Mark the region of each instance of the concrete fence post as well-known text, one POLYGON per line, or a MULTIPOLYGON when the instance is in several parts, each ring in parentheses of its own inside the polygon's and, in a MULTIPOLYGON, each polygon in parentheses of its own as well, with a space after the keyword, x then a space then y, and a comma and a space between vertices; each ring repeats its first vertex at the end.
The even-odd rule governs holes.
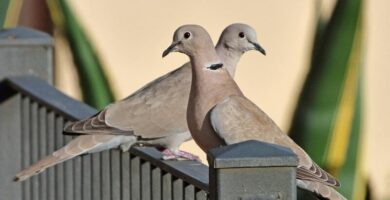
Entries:
POLYGON ((33 75, 47 81, 51 84, 53 83, 53 68, 54 58, 53 47, 54 43, 52 37, 46 33, 45 33, 24 27, 16 27, 16 28, 0 30, 0 81, 5 77, 23 75, 33 75))
POLYGON ((248 141, 236 144, 213 149, 208 153, 209 169, 210 199, 215 200, 292 200, 296 200, 296 167, 298 163, 296 155, 290 150, 280 146, 257 141, 248 141))

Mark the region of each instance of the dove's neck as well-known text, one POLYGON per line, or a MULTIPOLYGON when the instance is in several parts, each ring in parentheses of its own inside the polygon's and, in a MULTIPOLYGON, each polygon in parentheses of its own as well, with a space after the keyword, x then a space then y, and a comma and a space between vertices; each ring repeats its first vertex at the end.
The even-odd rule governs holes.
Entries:
POLYGON ((214 103, 218 102, 227 95, 229 95, 232 93, 237 93, 241 94, 241 92, 237 85, 228 71, 226 67, 225 62, 221 62, 218 56, 215 53, 215 56, 209 56, 213 54, 206 54, 203 56, 196 56, 191 58, 192 72, 192 83, 191 90, 193 97, 212 100, 210 102, 214 103), (211 67, 211 65, 221 64, 219 68, 215 68, 211 67))
POLYGON ((223 42, 219 42, 216 46, 215 48, 218 55, 221 60, 223 60, 226 68, 232 77, 234 78, 236 70, 236 67, 240 59, 243 54, 242 52, 239 52, 232 49, 225 45, 224 44, 223 42))
POLYGON ((227 97, 233 95, 243 95, 225 67, 213 69, 206 68, 212 64, 219 64, 206 59, 205 59, 200 56, 191 57, 192 73, 192 81, 189 102, 187 112, 187 120, 188 126, 194 139, 203 150, 206 151, 211 148, 219 146, 222 142, 220 138, 213 133, 213 130, 209 119, 207 119, 209 111, 217 104, 222 101, 227 97))

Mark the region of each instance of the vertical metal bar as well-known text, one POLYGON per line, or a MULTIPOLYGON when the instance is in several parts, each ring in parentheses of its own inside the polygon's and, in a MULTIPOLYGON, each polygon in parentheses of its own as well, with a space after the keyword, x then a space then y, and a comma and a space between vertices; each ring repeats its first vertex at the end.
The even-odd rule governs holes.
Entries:
POLYGON ((195 187, 192 185, 188 185, 184 187, 186 188, 184 190, 185 196, 185 200, 194 200, 195 198, 195 187))
POLYGON ((207 200, 207 194, 204 190, 200 190, 196 192, 196 200, 207 200))
POLYGON ((172 175, 169 173, 165 173, 162 177, 162 194, 163 200, 172 200, 172 175))
MULTIPOLYGON (((24 97, 22 101, 22 159, 22 167, 24 168, 30 165, 30 100, 28 97, 24 97)), ((30 180, 29 180, 22 182, 22 188, 23 194, 22 196, 24 200, 30 200, 31 198, 31 188, 30 184, 31 184, 30 180)))
POLYGON ((161 173, 161 169, 156 167, 152 169, 152 199, 155 200, 161 200, 162 198, 162 188, 161 173))
MULTIPOLYGON (((73 159, 72 159, 64 162, 64 181, 65 199, 68 200, 73 200, 74 198, 73 184, 74 182, 73 163, 73 159)), ((62 136, 64 137, 64 141, 63 146, 64 146, 69 143, 72 139, 72 137, 70 136, 62 136)), ((63 135, 62 133, 61 131, 61 135, 63 135)))
MULTIPOLYGON (((38 161, 38 148, 39 143, 38 134, 38 105, 36 102, 32 102, 31 105, 30 117, 31 129, 31 138, 30 143, 31 141, 31 147, 30 151, 31 161, 30 165, 38 161)), ((33 176, 31 179, 31 184, 32 182, 31 189, 31 195, 33 200, 39 200, 39 181, 37 176, 33 176)))
POLYGON ((151 167, 150 162, 144 161, 142 161, 141 168, 141 191, 142 200, 150 200, 151 198, 151 167))
POLYGON ((104 151, 100 154, 102 155, 101 169, 101 190, 102 200, 110 200, 111 198, 111 185, 110 180, 111 182, 110 171, 110 152, 108 151, 104 151))
MULTIPOLYGON (((58 200, 64 200, 64 166, 62 162, 61 164, 57 164, 55 167, 55 180, 56 186, 55 199, 58 200)), ((62 147, 63 145, 63 136, 62 134, 64 121, 62 116, 56 116, 55 123, 55 141, 56 139, 55 148, 56 150, 62 147)))
MULTIPOLYGON (((55 115, 52 111, 47 114, 47 152, 51 154, 55 151, 55 115)), ((50 200, 55 199, 55 191, 56 193, 55 186, 55 168, 53 167, 51 167, 47 169, 48 178, 47 179, 48 186, 47 199, 50 200)))
POLYGON ((74 182, 73 185, 74 195, 73 199, 76 200, 82 200, 82 194, 83 192, 88 193, 90 192, 88 190, 84 191, 82 189, 82 177, 83 179, 82 172, 82 160, 80 156, 77 156, 77 157, 73 159, 73 164, 74 170, 73 168, 74 174, 73 173, 74 178, 74 182))
POLYGON ((111 158, 111 162, 110 160, 111 166, 111 188, 112 200, 120 200, 121 193, 120 188, 121 187, 120 182, 121 182, 120 175, 121 177, 120 171, 121 173, 120 167, 121 169, 120 163, 120 159, 121 153, 119 150, 115 149, 111 150, 110 149, 111 158))
POLYGON ((102 182, 101 173, 101 153, 96 153, 92 154, 92 199, 95 200, 100 200, 101 198, 101 180, 102 182))
MULTIPOLYGON (((76 156, 75 158, 72 158, 70 162, 72 162, 73 166, 72 170, 72 174, 68 174, 67 176, 72 176, 73 181, 72 184, 73 188, 73 195, 72 199, 75 200, 81 200, 82 198, 83 193, 82 182, 82 160, 80 156, 76 156)), ((72 139, 65 139, 68 140, 72 140, 76 138, 78 136, 74 136, 70 138, 72 139)), ((68 122, 66 122, 64 126, 66 126, 68 122)), ((72 181, 72 180, 67 180, 70 182, 72 181)), ((65 136, 68 137, 70 136, 65 136)), ((89 191, 84 191, 87 192, 89 191)))
POLYGON ((138 157, 132 157, 131 160, 131 192, 132 200, 139 200, 141 199, 140 190, 140 158, 138 157))
MULTIPOLYGON (((15 94, 5 99, 0 97, 0 199, 22 199, 22 185, 19 183, 14 183, 12 180, 15 174, 22 170, 22 165, 23 161, 22 156, 22 144, 23 140, 22 131, 22 94, 15 94)), ((9 91, 3 89, 3 85, 1 83, 0 96, 7 96, 9 91)), ((0 64, 0 68, 3 68, 5 66, 0 64)), ((4 61, 0 59, 0 62, 4 61)))
POLYGON ((183 184, 183 180, 181 179, 175 179, 173 182, 173 199, 176 200, 183 200, 184 195, 183 188, 184 188, 183 184))
POLYGON ((123 152, 125 153, 121 153, 121 192, 122 200, 127 200, 131 198, 130 195, 131 186, 130 181, 130 154, 127 152, 123 152))
MULTIPOLYGON (((47 126, 46 122, 47 122, 46 114, 47 112, 45 107, 40 107, 39 110, 39 127, 38 125, 39 131, 39 159, 41 159, 47 156, 47 130, 46 131, 47 126)), ((47 172, 45 171, 38 175, 38 176, 40 184, 39 199, 42 200, 46 200, 47 188, 47 181, 46 183, 47 177, 47 172)))
POLYGON ((82 199, 85 200, 91 200, 93 199, 92 192, 93 192, 92 189, 93 184, 92 179, 92 171, 93 169, 91 165, 92 163, 92 156, 94 156, 90 154, 81 157, 82 161, 82 191, 81 189, 82 195, 82 199))

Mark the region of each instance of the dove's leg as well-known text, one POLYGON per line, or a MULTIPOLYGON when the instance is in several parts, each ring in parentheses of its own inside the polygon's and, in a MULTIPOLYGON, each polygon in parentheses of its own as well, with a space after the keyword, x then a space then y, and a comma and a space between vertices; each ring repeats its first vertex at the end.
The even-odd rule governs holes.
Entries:
POLYGON ((122 152, 127 152, 131 147, 134 143, 125 143, 120 145, 120 150, 121 148, 122 152))
POLYGON ((190 160, 199 161, 200 163, 200 158, 197 156, 188 152, 179 150, 175 150, 165 149, 166 150, 162 151, 163 156, 162 159, 165 160, 182 160, 180 159, 190 160))
POLYGON ((191 135, 189 131, 187 131, 180 133, 176 134, 172 134, 168 136, 155 139, 151 140, 145 141, 140 142, 140 144, 144 144, 150 146, 162 147, 161 151, 163 155, 162 159, 165 160, 193 160, 200 161, 199 157, 190 153, 183 151, 179 150, 179 148, 182 143, 191 139, 191 135))
POLYGON ((125 137, 124 142, 123 141, 121 145, 120 146, 120 150, 121 148, 122 152, 127 152, 136 142, 136 137, 130 136, 123 136, 125 137))

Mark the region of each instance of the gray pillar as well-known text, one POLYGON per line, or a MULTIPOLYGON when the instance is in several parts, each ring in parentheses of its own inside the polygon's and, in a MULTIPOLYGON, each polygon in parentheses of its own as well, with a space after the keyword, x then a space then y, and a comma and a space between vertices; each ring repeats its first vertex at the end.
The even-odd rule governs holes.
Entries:
POLYGON ((297 157, 291 150, 277 145, 256 141, 248 141, 236 144, 213 149, 208 153, 209 169, 210 198, 213 200, 274 200, 278 199, 283 200, 296 200, 296 167, 298 163, 297 157))
MULTIPOLYGON (((47 34, 27 28, 19 27, 17 28, 0 30, 0 83, 5 77, 23 75, 29 75, 36 76, 52 84, 53 82, 53 39, 47 34)), ((21 183, 14 183, 12 180, 13 176, 22 168, 21 153, 21 94, 11 95, 10 91, 0 85, 0 199, 10 199, 17 200, 22 198, 21 183)))
POLYGON ((4 77, 22 75, 33 75, 47 81, 51 84, 53 83, 53 65, 54 61, 53 56, 53 40, 48 34, 24 27, 18 27, 16 28, 0 30, 0 79, 1 81, 4 77))

